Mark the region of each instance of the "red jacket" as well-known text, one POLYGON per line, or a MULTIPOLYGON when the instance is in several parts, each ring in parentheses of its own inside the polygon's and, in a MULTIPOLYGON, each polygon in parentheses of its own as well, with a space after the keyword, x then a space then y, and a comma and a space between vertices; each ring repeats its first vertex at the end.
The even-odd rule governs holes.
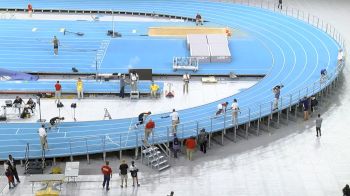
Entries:
POLYGON ((110 175, 112 172, 112 170, 109 166, 105 165, 101 168, 102 173, 105 175, 110 175))
POLYGON ((55 89, 56 91, 60 91, 61 89, 61 85, 58 83, 55 84, 55 89))
POLYGON ((148 129, 152 129, 156 126, 155 125, 154 121, 149 121, 146 125, 145 127, 148 129))
POLYGON ((196 143, 195 139, 190 138, 188 139, 187 139, 185 144, 187 149, 195 149, 196 147, 196 143))

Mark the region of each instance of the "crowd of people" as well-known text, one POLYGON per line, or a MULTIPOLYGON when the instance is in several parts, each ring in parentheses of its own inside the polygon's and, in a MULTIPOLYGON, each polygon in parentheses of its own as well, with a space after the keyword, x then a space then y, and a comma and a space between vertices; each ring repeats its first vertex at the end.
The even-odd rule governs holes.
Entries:
MULTIPOLYGON (((119 166, 119 173, 118 173, 120 177, 121 183, 120 187, 123 188, 125 187, 126 189, 128 182, 128 172, 130 172, 130 175, 132 179, 132 185, 133 187, 137 186, 138 187, 140 186, 138 178, 138 174, 139 170, 136 165, 134 161, 131 161, 131 164, 129 168, 129 166, 126 161, 127 160, 122 160, 120 165, 119 166)), ((106 161, 105 166, 104 164, 101 168, 101 171, 103 175, 103 183, 102 185, 103 189, 106 189, 106 191, 110 190, 110 181, 113 175, 113 171, 111 167, 110 166, 109 161, 106 161)))

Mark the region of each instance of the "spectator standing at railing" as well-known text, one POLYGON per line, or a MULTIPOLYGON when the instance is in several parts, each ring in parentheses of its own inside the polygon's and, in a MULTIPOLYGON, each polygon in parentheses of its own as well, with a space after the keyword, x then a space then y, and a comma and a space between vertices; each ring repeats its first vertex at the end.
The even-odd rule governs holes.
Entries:
POLYGON ((195 138, 196 137, 191 137, 187 139, 186 140, 185 145, 186 147, 186 151, 187 157, 191 162, 193 159, 193 153, 195 149, 197 144, 195 138))
POLYGON ((318 118, 317 116, 315 123, 316 123, 316 136, 318 136, 316 137, 321 136, 321 127, 323 119, 322 119, 320 114, 318 114, 318 118))
POLYGON ((77 96, 79 100, 84 98, 83 91, 83 80, 82 82, 81 78, 78 78, 76 85, 77 91, 77 96))
POLYGON ((282 85, 278 85, 273 88, 274 98, 273 107, 273 111, 278 109, 278 105, 280 94, 280 92, 281 88, 285 87, 282 85))
POLYGON ((153 131, 154 127, 155 129, 155 125, 154 121, 151 120, 153 119, 148 119, 150 120, 146 123, 145 128, 145 142, 149 143, 148 142, 148 139, 150 135, 153 131))
POLYGON ((205 155, 206 153, 208 139, 208 135, 204 128, 200 131, 200 132, 198 136, 198 142, 200 146, 200 151, 202 151, 205 155))
POLYGON ((338 54, 338 65, 341 65, 343 62, 344 54, 342 49, 339 49, 338 54))
POLYGON ((62 87, 59 81, 57 81, 55 85, 55 104, 57 101, 60 102, 61 96, 62 87))
POLYGON ((234 99, 232 105, 231 104, 232 116, 232 123, 237 129, 238 123, 238 112, 240 112, 240 107, 239 109, 238 103, 236 99, 234 99))
POLYGON ((45 131, 45 126, 44 124, 39 128, 38 132, 39 132, 40 141, 42 149, 42 150, 46 150, 48 149, 47 134, 46 129, 45 131))
POLYGON ((278 3, 278 8, 282 10, 282 0, 279 0, 278 3))
POLYGON ((109 160, 108 162, 107 160, 105 165, 101 167, 101 173, 102 171, 104 178, 103 183, 102 185, 104 190, 104 188, 106 184, 106 189, 108 192, 109 188, 109 184, 110 180, 112 177, 112 170, 110 166, 109 165, 109 160))
POLYGON ((327 70, 326 69, 322 69, 320 73, 321 73, 320 83, 321 81, 321 83, 327 80, 328 79, 327 70))
POLYGON ((125 160, 122 160, 122 164, 121 162, 119 169, 120 171, 119 175, 120 173, 121 181, 121 188, 123 188, 123 183, 125 180, 125 187, 127 187, 127 175, 128 171, 127 173, 129 167, 127 166, 129 165, 127 165, 125 160))
POLYGON ((13 175, 15 178, 17 182, 17 183, 21 183, 20 182, 18 175, 17 169, 16 167, 16 163, 12 156, 13 155, 9 155, 9 157, 7 161, 7 164, 11 170, 13 175))
POLYGON ((312 96, 311 99, 311 104, 310 102, 311 106, 311 112, 313 113, 318 105, 318 101, 315 96, 312 96))
POLYGON ((135 162, 133 161, 131 161, 131 165, 129 170, 131 174, 133 182, 133 186, 132 184, 133 188, 135 185, 135 180, 137 185, 139 187, 140 185, 138 181, 138 175, 137 175, 139 170, 138 169, 135 165, 135 162))
POLYGON ((27 8, 29 16, 30 17, 32 17, 33 9, 31 3, 28 3, 27 8))
POLYGON ((179 140, 176 135, 175 133, 174 135, 173 144, 172 149, 173 147, 174 158, 177 158, 178 157, 177 154, 180 150, 180 146, 181 144, 179 140))
POLYGON ((177 113, 175 109, 173 109, 173 111, 169 116, 171 117, 172 123, 172 130, 173 134, 176 134, 177 132, 177 127, 180 121, 180 120, 178 112, 177 113))
POLYGON ((305 96, 300 102, 301 103, 303 107, 304 117, 304 121, 308 120, 309 118, 309 111, 310 99, 305 96))
POLYGON ((177 127, 180 122, 180 120, 178 112, 176 112, 175 108, 174 110, 173 108, 172 113, 170 113, 170 114, 166 116, 162 116, 161 118, 166 118, 171 117, 172 127, 172 133, 175 135, 177 131, 177 127))

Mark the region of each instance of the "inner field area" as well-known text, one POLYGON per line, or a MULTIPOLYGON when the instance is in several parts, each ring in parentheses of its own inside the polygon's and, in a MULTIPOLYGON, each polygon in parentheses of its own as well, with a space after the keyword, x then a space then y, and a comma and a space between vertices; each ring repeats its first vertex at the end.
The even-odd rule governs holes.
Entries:
MULTIPOLYGON (((161 26, 194 26, 194 23, 186 22, 149 22, 119 21, 115 22, 115 31, 120 33, 123 37, 112 39, 106 35, 107 31, 112 29, 112 21, 54 21, 56 22, 33 20, 0 20, 4 30, 0 32, 1 50, 0 59, 0 68, 33 73, 71 73, 71 68, 76 67, 80 73, 95 73, 97 65, 99 73, 113 73, 118 72, 127 73, 129 68, 151 68, 155 74, 183 74, 181 71, 173 72, 172 67, 173 57, 186 57, 190 56, 186 43, 186 37, 178 37, 164 38, 147 36, 148 27, 161 26), (53 35, 57 36, 60 41, 59 56, 54 56, 51 41, 53 35), (83 36, 76 36, 77 31, 85 34, 83 36), (63 29, 67 30, 65 35, 63 29)), ((231 63, 221 63, 199 64, 199 71, 192 74, 217 75, 227 75, 231 72, 242 75, 265 75, 273 64, 274 58, 272 51, 259 40, 248 34, 239 30, 234 30, 232 38, 229 38, 229 46, 233 59, 231 63)), ((219 25, 208 23, 207 27, 219 25)))

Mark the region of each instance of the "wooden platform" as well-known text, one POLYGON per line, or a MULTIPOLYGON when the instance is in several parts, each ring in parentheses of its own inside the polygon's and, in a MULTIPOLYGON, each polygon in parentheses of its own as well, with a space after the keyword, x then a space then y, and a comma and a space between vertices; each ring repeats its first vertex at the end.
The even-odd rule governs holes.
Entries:
POLYGON ((224 34, 230 36, 232 35, 232 30, 228 28, 207 27, 205 27, 201 26, 199 27, 149 27, 148 31, 148 35, 151 36, 185 36, 188 34, 224 34))

